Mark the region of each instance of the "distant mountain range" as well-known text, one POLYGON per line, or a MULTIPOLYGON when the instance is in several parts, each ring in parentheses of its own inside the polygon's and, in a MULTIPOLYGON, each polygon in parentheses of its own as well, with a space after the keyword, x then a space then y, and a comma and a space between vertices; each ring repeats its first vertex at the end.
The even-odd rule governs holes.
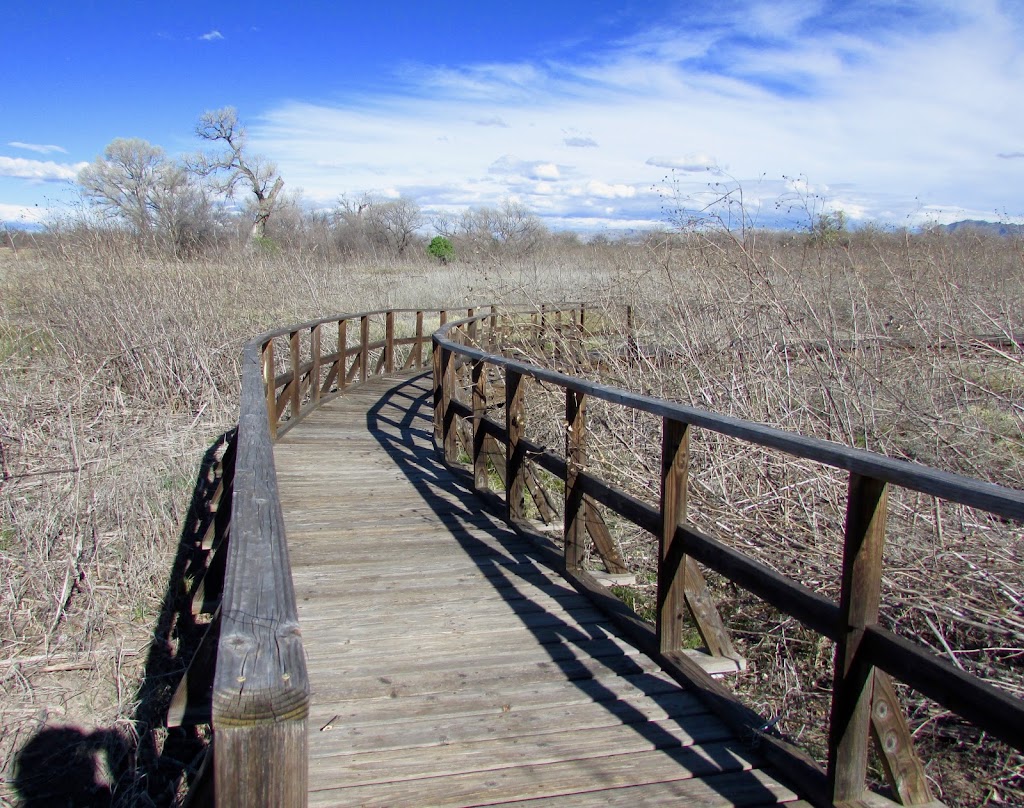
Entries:
POLYGON ((970 232, 974 231, 987 234, 1003 236, 1017 236, 1024 235, 1024 225, 976 220, 965 220, 937 226, 933 229, 940 231, 953 232, 961 231, 970 232))

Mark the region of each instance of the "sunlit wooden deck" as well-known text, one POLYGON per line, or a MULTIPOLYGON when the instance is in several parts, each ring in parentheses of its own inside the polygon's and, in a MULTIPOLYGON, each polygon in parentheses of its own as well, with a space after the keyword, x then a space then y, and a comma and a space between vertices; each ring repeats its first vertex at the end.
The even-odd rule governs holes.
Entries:
POLYGON ((429 376, 375 378, 314 412, 276 443, 275 458, 312 693, 309 726, 310 805, 501 805, 530 800, 543 805, 659 805, 674 801, 693 806, 804 804, 746 744, 739 742, 696 696, 685 691, 619 635, 588 600, 542 563, 533 545, 481 507, 481 503, 438 459, 433 448, 429 376))

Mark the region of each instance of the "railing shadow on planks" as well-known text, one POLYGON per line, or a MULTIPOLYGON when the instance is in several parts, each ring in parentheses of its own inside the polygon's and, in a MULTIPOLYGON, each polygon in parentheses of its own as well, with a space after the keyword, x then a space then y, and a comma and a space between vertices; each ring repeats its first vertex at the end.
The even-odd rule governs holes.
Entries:
POLYGON ((169 711, 169 724, 205 720, 213 724, 213 785, 217 805, 304 805, 306 801, 308 684, 273 462, 273 442, 319 405, 372 375, 422 368, 430 355, 434 372, 436 441, 449 465, 469 464, 476 492, 500 503, 511 523, 527 531, 525 503, 529 494, 543 520, 561 519, 565 574, 577 588, 591 595, 629 635, 669 673, 704 697, 743 736, 756 742, 775 764, 803 781, 815 804, 855 803, 865 797, 869 744, 873 737, 885 774, 902 804, 923 805, 933 800, 891 681, 893 677, 1019 750, 1024 750, 1024 702, 962 670, 878 623, 889 487, 897 486, 1024 523, 1024 492, 600 384, 509 357, 509 346, 525 334, 536 348, 551 347, 583 357, 593 331, 584 304, 560 304, 526 312, 490 306, 452 323, 447 310, 394 310, 333 317, 266 333, 244 346, 239 432, 222 465, 222 540, 205 579, 194 588, 196 608, 216 609, 205 654, 201 648, 169 711), (686 521, 689 443, 698 428, 849 472, 839 603, 825 597, 696 529, 686 521), (827 773, 777 736, 680 647, 685 612, 691 615, 711 656, 741 665, 695 562, 708 567, 835 643, 827 773), (599 479, 587 466, 587 403, 592 398, 662 419, 661 496, 657 506, 640 500, 599 479), (659 539, 656 626, 640 620, 582 567, 588 533, 610 573, 625 571, 601 519, 599 504, 659 539), (556 414, 566 447, 562 457, 527 437, 523 420, 528 379, 564 392, 564 410, 556 414), (554 503, 535 468, 562 482, 561 503, 554 503), (490 492, 493 471, 501 490, 490 492), (503 410, 503 423, 489 416, 503 410))

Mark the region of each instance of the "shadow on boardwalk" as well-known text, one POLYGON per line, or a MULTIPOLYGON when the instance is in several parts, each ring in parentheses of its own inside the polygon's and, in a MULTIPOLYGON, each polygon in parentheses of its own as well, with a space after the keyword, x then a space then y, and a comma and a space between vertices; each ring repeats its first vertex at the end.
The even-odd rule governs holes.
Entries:
MULTIPOLYGON (((498 514, 502 503, 493 495, 486 501, 472 491, 472 475, 443 465, 433 445, 432 392, 424 383, 427 373, 395 386, 368 411, 366 427, 481 571, 512 610, 548 652, 551 662, 580 690, 647 742, 650 749, 657 750, 699 777, 738 770, 738 760, 728 752, 722 742, 744 755, 752 754, 751 748, 740 743, 724 724, 708 719, 706 708, 679 710, 680 688, 667 687, 664 678, 652 676, 609 639, 612 632, 607 621, 589 622, 585 616, 571 624, 518 592, 513 579, 523 577, 524 561, 560 571, 564 568, 560 553, 530 542, 528 537, 512 528, 498 514), (684 745, 666 722, 650 720, 642 710, 622 699, 587 667, 577 663, 577 653, 565 653, 566 647, 593 655, 611 670, 629 680, 674 719, 674 724, 693 736, 694 747, 684 745), (477 536, 482 530, 505 545, 512 557, 496 552, 477 536)), ((771 804, 777 796, 751 774, 742 784, 743 804, 771 804)), ((737 780, 727 777, 720 793, 725 802, 737 798, 737 780)), ((703 780, 713 791, 718 789, 715 776, 703 780)))
POLYGON ((207 747, 205 733, 199 728, 164 729, 167 707, 207 626, 194 619, 185 581, 198 580, 204 574, 209 554, 199 545, 216 517, 210 506, 219 481, 215 472, 233 433, 224 433, 205 452, 195 483, 187 516, 181 530, 176 556, 170 569, 159 614, 152 633, 142 682, 136 694, 137 707, 131 719, 109 728, 88 731, 71 726, 45 726, 23 746, 17 756, 13 786, 23 808, 98 806, 164 806, 174 804, 195 779, 207 747))

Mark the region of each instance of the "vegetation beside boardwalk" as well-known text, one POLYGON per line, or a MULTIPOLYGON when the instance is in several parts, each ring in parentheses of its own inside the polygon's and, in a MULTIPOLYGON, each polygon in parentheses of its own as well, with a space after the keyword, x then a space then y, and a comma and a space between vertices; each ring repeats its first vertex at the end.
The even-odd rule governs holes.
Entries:
MULTIPOLYGON (((266 242, 237 248, 227 245, 186 260, 147 253, 135 238, 77 225, 16 242, 0 259, 0 633, 1 798, 13 799, 18 751, 47 725, 83 726, 108 749, 105 778, 117 804, 165 804, 177 787, 136 750, 159 750, 165 736, 138 704, 169 698, 152 672, 143 694, 145 664, 201 455, 236 416, 239 350, 243 341, 270 327, 344 311, 588 299, 604 324, 625 327, 625 305, 633 307, 634 332, 594 342, 606 382, 1024 489, 1024 252, 1020 241, 969 233, 851 234, 842 240, 760 233, 688 232, 588 243, 574 237, 534 233, 528 247, 452 238, 453 254, 443 265, 422 250, 387 251, 312 229, 267 230, 266 242)), ((1024 694, 1024 594, 1020 582, 1024 530, 910 494, 891 503, 884 619, 964 667, 1020 695, 1024 694)), ((815 466, 735 447, 728 439, 697 436, 692 449, 690 519, 819 591, 835 594, 842 532, 842 480, 815 466)), ((783 733, 820 757, 828 691, 831 648, 730 587, 712 581, 721 610, 750 664, 734 684, 783 733)), ((1024 760, 906 692, 911 725, 938 795, 950 805, 1024 802, 1024 760)), ((632 491, 656 500, 658 425, 640 420, 624 425, 593 407, 591 457, 632 491)), ((645 578, 653 563, 653 538, 625 533, 617 536, 623 555, 645 578)), ((642 585, 628 595, 638 604, 647 593, 642 585)))

